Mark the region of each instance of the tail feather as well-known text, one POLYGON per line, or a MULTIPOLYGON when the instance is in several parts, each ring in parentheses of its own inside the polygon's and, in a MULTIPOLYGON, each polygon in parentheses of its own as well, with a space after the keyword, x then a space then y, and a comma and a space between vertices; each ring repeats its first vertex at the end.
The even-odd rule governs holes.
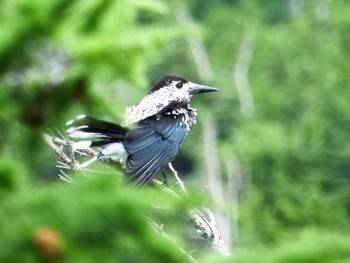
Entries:
POLYGON ((121 141, 126 138, 126 134, 128 130, 124 127, 120 125, 96 119, 89 116, 81 115, 74 120, 69 121, 65 124, 70 127, 67 130, 69 137, 77 139, 90 140, 92 142, 91 146, 101 146, 108 143, 121 141))

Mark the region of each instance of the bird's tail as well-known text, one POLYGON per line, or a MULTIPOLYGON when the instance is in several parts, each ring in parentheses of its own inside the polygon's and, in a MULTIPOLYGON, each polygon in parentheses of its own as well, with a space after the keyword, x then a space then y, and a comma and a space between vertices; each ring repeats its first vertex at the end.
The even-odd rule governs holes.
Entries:
POLYGON ((76 147, 80 146, 93 147, 97 147, 112 143, 117 142, 123 141, 126 137, 127 129, 123 126, 105 121, 95 119, 91 117, 83 115, 79 115, 76 119, 69 121, 65 124, 70 127, 67 130, 69 137, 73 138, 78 140, 76 147))

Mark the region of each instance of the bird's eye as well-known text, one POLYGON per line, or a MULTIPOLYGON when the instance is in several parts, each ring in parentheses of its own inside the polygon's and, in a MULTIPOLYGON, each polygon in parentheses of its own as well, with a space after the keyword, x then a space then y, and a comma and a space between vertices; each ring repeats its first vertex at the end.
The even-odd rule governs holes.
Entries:
POLYGON ((176 84, 176 86, 178 89, 182 88, 183 84, 184 83, 180 82, 176 84))

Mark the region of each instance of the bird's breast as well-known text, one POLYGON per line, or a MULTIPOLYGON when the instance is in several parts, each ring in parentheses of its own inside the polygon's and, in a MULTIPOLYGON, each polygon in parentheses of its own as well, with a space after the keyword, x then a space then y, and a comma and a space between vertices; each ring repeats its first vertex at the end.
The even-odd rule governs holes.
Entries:
POLYGON ((163 117, 171 118, 172 119, 179 125, 185 127, 188 132, 196 122, 196 118, 197 114, 195 110, 191 108, 173 108, 166 110, 163 114, 159 114, 158 119, 159 120, 163 117))

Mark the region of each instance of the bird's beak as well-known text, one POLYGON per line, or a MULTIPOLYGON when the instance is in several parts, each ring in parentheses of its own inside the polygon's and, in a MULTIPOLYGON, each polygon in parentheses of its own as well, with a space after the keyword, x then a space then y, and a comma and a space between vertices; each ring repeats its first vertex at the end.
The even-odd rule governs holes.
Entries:
POLYGON ((190 82, 189 85, 190 83, 188 90, 189 94, 194 95, 192 94, 204 93, 208 92, 219 91, 219 89, 213 87, 207 86, 202 85, 190 82))

